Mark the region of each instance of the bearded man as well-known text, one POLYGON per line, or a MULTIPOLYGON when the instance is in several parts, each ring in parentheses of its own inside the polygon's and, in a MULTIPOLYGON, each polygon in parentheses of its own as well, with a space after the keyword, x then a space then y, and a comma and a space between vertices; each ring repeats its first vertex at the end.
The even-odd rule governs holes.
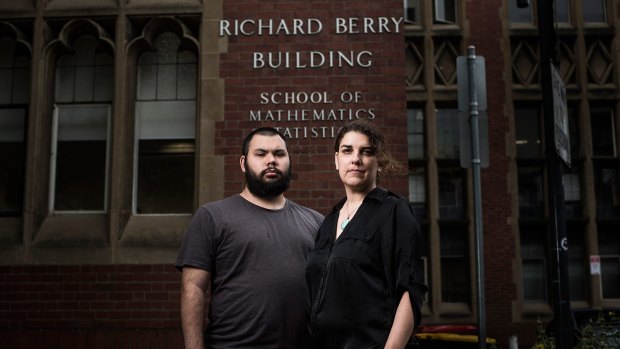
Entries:
POLYGON ((321 214, 284 198, 284 192, 288 189, 291 173, 290 159, 284 136, 274 128, 264 127, 253 130, 244 138, 240 166, 245 175, 245 184, 241 193, 218 201, 207 203, 197 210, 186 232, 175 266, 182 271, 181 310, 181 321, 186 348, 253 348, 278 349, 305 348, 309 342, 309 329, 308 318, 309 304, 304 272, 307 254, 314 244, 314 238, 323 218, 321 214))

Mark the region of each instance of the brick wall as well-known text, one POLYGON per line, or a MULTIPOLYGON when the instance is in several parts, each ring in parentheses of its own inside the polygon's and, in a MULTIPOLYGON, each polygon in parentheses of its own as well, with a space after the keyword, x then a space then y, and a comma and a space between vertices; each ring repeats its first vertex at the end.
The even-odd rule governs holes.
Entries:
MULTIPOLYGON (((376 109, 376 116, 373 121, 381 126, 395 156, 406 164, 407 157, 406 136, 402 131, 406 126, 406 98, 403 86, 404 66, 404 38, 402 23, 400 33, 380 34, 334 34, 336 18, 361 18, 402 17, 402 1, 280 1, 267 4, 260 1, 235 1, 225 2, 223 18, 232 19, 318 19, 323 25, 323 30, 317 35, 277 35, 229 36, 227 52, 221 56, 220 76, 225 79, 225 119, 217 124, 217 138, 223 140, 217 145, 216 154, 227 154, 225 190, 226 195, 239 193, 243 179, 239 168, 240 140, 249 130, 261 126, 273 126, 292 129, 299 128, 298 134, 323 127, 337 128, 351 120, 347 116, 343 120, 309 121, 250 121, 248 110, 265 110, 364 109, 376 109), (331 50, 345 52, 373 52, 372 67, 342 67, 253 69, 253 53, 301 52, 316 51, 326 53, 331 50), (326 93, 331 103, 259 104, 261 92, 313 92, 326 93), (347 92, 362 92, 359 103, 343 103, 338 96, 347 92)), ((344 193, 334 165, 333 139, 328 133, 327 137, 294 137, 289 141, 294 175, 287 197, 326 213, 344 193)), ((407 193, 405 177, 380 183, 403 195, 407 193)), ((303 65, 308 63, 308 58, 302 58, 303 65)))
POLYGON ((55 348, 120 348, 124 347, 139 348, 173 348, 182 346, 179 316, 180 273, 170 265, 117 265, 109 266, 0 266, 0 335, 3 339, 5 348, 34 348, 38 347, 55 348))

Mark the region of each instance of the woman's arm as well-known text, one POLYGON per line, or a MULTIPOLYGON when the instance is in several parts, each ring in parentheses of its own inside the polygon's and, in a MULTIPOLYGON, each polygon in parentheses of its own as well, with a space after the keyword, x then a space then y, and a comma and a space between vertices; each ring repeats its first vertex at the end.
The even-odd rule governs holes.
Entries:
POLYGON ((409 295, 408 291, 405 291, 402 296, 399 304, 397 308, 393 324, 388 337, 387 341, 385 345, 385 349, 403 349, 408 342, 413 332, 414 326, 414 317, 409 295))

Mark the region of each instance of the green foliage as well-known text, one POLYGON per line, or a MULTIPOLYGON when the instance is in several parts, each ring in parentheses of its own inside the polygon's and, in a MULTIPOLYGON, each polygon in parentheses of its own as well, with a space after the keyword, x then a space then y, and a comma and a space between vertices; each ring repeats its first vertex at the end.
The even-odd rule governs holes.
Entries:
POLYGON ((541 319, 537 318, 536 324, 536 328, 537 338, 535 344, 530 349, 555 349, 555 339, 547 335, 543 324, 541 319))
POLYGON ((620 329, 612 327, 612 323, 620 320, 620 318, 617 318, 613 312, 610 312, 606 317, 602 312, 594 322, 591 318, 578 332, 578 341, 575 349, 611 349, 620 347, 620 329))
MULTIPOLYGON (((591 319, 577 330, 575 349, 615 349, 620 348, 620 328, 618 324, 620 320, 613 311, 606 314, 600 313, 596 320, 591 319)), ((536 328, 537 337, 535 342, 531 349, 555 349, 555 339, 551 336, 547 335, 545 328, 540 318, 538 318, 536 328)))

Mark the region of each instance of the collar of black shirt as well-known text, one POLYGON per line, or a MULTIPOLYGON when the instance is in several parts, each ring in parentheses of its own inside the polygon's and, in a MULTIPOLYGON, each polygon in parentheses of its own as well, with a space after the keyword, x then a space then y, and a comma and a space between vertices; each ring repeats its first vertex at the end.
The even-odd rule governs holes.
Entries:
MULTIPOLYGON (((388 196, 389 192, 389 191, 385 189, 380 187, 377 187, 367 194, 364 200, 364 201, 369 200, 376 200, 380 202, 381 202, 388 196)), ((342 208, 346 201, 346 197, 342 199, 335 205, 334 205, 330 213, 336 212, 340 210, 342 208)))

